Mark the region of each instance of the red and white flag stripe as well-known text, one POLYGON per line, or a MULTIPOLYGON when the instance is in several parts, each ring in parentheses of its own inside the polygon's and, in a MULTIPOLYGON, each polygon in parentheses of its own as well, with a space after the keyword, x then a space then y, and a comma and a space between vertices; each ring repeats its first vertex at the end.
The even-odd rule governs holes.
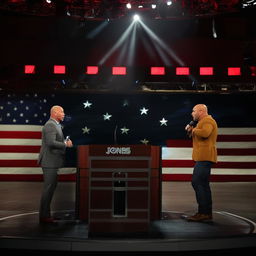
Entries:
MULTIPOLYGON (((38 155, 40 150, 41 142, 41 134, 42 126, 32 125, 0 125, 0 181, 7 180, 42 180, 42 172, 41 167, 38 166, 37 161, 38 155)), ((74 180, 76 168, 61 168, 60 171, 60 180, 74 180)))
MULTIPOLYGON (((0 125, 0 180, 42 180, 42 173, 41 169, 37 164, 37 159, 41 143, 41 132, 42 126, 32 125, 0 125)), ((218 155, 218 163, 213 166, 212 171, 212 180, 221 181, 256 181, 256 128, 219 128, 219 132, 217 145, 218 155)), ((192 141, 188 139, 186 140, 167 140, 167 147, 162 147, 162 172, 163 180, 167 181, 174 180, 191 180, 194 163, 191 158, 192 154, 192 141)), ((60 180, 75 180, 76 167, 72 168, 63 168, 60 172, 60 180)))
MULTIPOLYGON (((219 134, 217 140, 218 162, 213 166, 212 171, 211 179, 217 181, 256 181, 256 128, 219 128, 219 134)), ((163 180, 191 180, 191 176, 193 171, 194 161, 192 161, 192 140, 167 140, 167 147, 162 147, 162 166, 163 180)))

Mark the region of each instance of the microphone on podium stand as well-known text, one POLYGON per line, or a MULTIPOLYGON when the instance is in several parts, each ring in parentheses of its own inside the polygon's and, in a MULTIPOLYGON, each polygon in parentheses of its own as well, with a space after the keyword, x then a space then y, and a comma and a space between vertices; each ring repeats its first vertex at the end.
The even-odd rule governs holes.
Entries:
POLYGON ((117 144, 117 130, 118 126, 116 124, 114 131, 114 144, 117 144))

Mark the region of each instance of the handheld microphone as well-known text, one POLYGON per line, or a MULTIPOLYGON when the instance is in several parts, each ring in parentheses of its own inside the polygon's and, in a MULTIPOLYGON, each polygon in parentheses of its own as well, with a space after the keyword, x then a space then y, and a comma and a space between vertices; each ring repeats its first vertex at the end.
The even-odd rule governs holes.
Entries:
POLYGON ((186 125, 185 129, 187 132, 187 134, 190 138, 192 134, 192 131, 188 129, 195 126, 196 126, 196 121, 193 120, 189 122, 190 123, 186 125))
POLYGON ((65 142, 66 141, 70 140, 70 136, 66 136, 65 142))
POLYGON ((189 121, 191 122, 187 125, 194 127, 196 125, 196 121, 192 120, 193 121, 189 121))

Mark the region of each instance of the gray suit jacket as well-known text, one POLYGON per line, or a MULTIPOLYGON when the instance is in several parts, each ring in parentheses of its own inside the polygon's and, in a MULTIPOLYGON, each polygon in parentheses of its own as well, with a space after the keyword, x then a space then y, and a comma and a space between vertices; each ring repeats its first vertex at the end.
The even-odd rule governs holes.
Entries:
POLYGON ((42 130, 42 144, 38 160, 38 164, 42 166, 40 167, 47 168, 59 168, 64 166, 64 163, 66 146, 64 142, 64 137, 62 131, 61 125, 58 125, 56 121, 52 119, 49 119, 45 124, 42 130))

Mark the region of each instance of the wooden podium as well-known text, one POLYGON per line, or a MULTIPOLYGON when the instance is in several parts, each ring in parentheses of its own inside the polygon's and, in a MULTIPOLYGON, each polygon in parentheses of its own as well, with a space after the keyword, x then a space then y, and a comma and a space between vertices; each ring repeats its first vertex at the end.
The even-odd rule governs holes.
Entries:
POLYGON ((81 220, 88 221, 89 234, 106 233, 119 233, 148 232, 150 221, 160 219, 161 209, 161 188, 160 147, 156 146, 136 145, 90 145, 86 146, 82 145, 77 148, 78 164, 77 181, 76 210, 77 218, 81 220))

